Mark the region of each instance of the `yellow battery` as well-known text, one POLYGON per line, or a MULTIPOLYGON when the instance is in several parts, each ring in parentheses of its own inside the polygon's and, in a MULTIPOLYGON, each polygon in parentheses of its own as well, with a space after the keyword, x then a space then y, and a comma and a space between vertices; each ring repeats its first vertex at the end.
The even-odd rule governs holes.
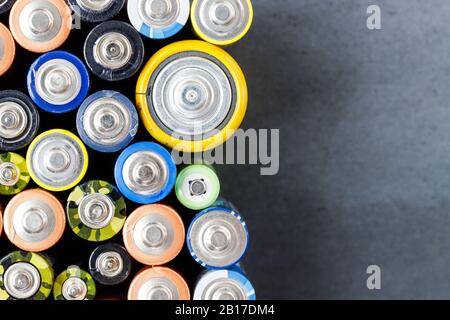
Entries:
POLYGON ((195 40, 187 40, 173 43, 161 49, 147 63, 138 80, 136 91, 137 106, 143 122, 149 133, 159 142, 171 148, 186 152, 200 152, 219 146, 232 136, 242 123, 246 112, 248 100, 248 91, 245 77, 240 67, 233 57, 221 48, 203 41, 195 40))

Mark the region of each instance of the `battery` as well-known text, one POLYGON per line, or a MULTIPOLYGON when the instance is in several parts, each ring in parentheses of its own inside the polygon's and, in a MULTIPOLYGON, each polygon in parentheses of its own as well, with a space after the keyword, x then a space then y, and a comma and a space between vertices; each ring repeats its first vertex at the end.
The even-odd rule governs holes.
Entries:
POLYGON ((186 24, 189 18, 190 10, 190 0, 129 0, 127 8, 129 20, 135 28, 137 30, 143 35, 152 39, 166 39, 178 33, 186 24))
POLYGON ((6 12, 10 10, 13 5, 15 1, 16 0, 0 0, 0 14, 6 13, 6 12))
POLYGON ((118 81, 130 78, 139 70, 143 62, 144 54, 144 44, 138 32, 130 25, 124 22, 118 21, 107 21, 95 27, 89 34, 84 43, 84 55, 87 65, 96 76, 107 81, 118 81))
POLYGON ((176 211, 169 206, 158 204, 152 204, 139 207, 128 217, 123 230, 123 237, 125 246, 132 257, 141 263, 152 266, 165 264, 171 261, 179 254, 183 247, 185 239, 185 228, 182 220, 176 211))
POLYGON ((0 93, 0 151, 13 151, 18 150, 28 145, 34 138, 38 132, 40 119, 39 114, 31 99, 21 92, 14 90, 2 90, 0 93))
POLYGON ((175 192, 178 199, 185 207, 194 210, 200 210, 209 207, 214 204, 218 197, 220 192, 220 182, 215 171, 211 166, 202 164, 193 164, 195 165, 190 165, 184 168, 178 175, 175 186, 175 192))
POLYGON ((77 130, 81 138, 88 147, 100 152, 116 152, 121 150, 127 146, 133 139, 137 132, 139 124, 139 116, 133 103, 126 97, 120 93, 113 91, 108 90, 98 92, 88 97, 83 103, 79 109, 77 115, 77 130))
POLYGON ((201 39, 217 45, 230 45, 242 39, 247 33, 251 26, 253 18, 253 8, 250 0, 194 0, 191 9, 191 21, 195 32, 201 39))
POLYGON ((79 107, 88 94, 90 83, 88 71, 83 62, 74 55, 64 51, 53 51, 40 56, 32 65, 28 73, 27 80, 28 89, 30 96, 39 108, 50 113, 64 113, 69 112, 79 107))
POLYGON ((92 180, 78 186, 69 194, 67 205, 67 214, 69 224, 73 232, 83 239, 94 242, 104 241, 109 239, 120 232, 125 222, 126 216, 126 204, 124 199, 115 187, 109 183, 101 180, 92 180))
POLYGON ((27 186, 30 180, 30 176, 28 170, 26 166, 26 161, 21 155, 11 152, 0 154, 0 195, 11 196, 9 195, 14 195, 24 190, 27 186))
POLYGON ((0 203, 0 236, 2 235, 3 227, 3 205, 4 204, 0 203))
POLYGON ((77 266, 71 266, 59 274, 55 280, 53 288, 53 296, 55 300, 94 300, 96 293, 96 286, 95 282, 90 274, 77 266))
POLYGON ((9 20, 10 29, 17 43, 27 50, 39 53, 48 52, 61 46, 67 39, 70 33, 72 26, 72 18, 70 9, 64 0, 17 0, 13 6, 10 13, 9 20))
POLYGON ((225 207, 213 206, 202 211, 195 216, 188 229, 187 236, 187 244, 189 251, 196 262, 209 269, 219 269, 228 268, 238 263, 242 258, 247 250, 249 234, 246 224, 240 214, 235 210, 225 207))
POLYGON ((173 43, 165 47, 152 56, 140 75, 137 86, 136 93, 137 106, 144 124, 149 132, 156 140, 165 145, 186 152, 201 152, 219 146, 234 134, 242 122, 247 108, 248 96, 246 81, 243 73, 236 61, 224 50, 214 45, 199 40, 187 40, 173 43))
POLYGON ((88 154, 86 148, 80 139, 69 131, 60 129, 54 129, 42 133, 32 141, 28 149, 26 158, 27 166, 31 177, 36 184, 45 189, 58 192, 68 190, 76 186, 82 179, 87 171, 88 163, 88 154))
POLYGON ((0 300, 45 300, 50 295, 54 280, 54 273, 49 261, 40 254, 21 251, 15 251, 3 257, 0 261, 0 300))
POLYGON ((164 267, 146 267, 137 274, 131 283, 128 292, 128 300, 190 300, 190 293, 188 285, 182 276, 170 268, 164 267))
MULTIPOLYGON (((4 24, 0 23, 0 76, 4 74, 9 70, 12 65, 14 61, 16 48, 15 47, 15 43, 13 38, 8 28, 4 24)), ((1 11, 1 6, 0 9, 1 11)))
POLYGON ((170 193, 174 186, 177 173, 177 169, 172 155, 164 148, 158 144, 151 142, 140 142, 127 147, 121 154, 117 160, 114 173, 117 186, 123 195, 131 201, 142 204, 149 204, 157 202, 163 199, 170 193))
POLYGON ((91 253, 89 260, 89 271, 95 280, 97 282, 104 285, 116 285, 124 282, 130 274, 132 265, 131 259, 127 251, 120 245, 113 243, 108 243, 99 246, 91 253))
POLYGON ((255 291, 250 281, 240 272, 233 270, 228 270, 225 269, 221 270, 211 270, 207 271, 200 276, 200 278, 195 287, 193 299, 196 300, 256 300, 255 291))
POLYGON ((25 251, 38 252, 46 250, 54 246, 60 239, 63 235, 66 223, 64 208, 56 197, 46 191, 39 189, 30 189, 22 192, 12 198, 7 205, 4 212, 4 231, 11 242, 17 247, 25 251))
POLYGON ((94 23, 105 21, 110 19, 114 17, 119 14, 125 4, 125 0, 68 0, 69 4, 74 11, 79 15, 82 20, 87 22, 94 23))

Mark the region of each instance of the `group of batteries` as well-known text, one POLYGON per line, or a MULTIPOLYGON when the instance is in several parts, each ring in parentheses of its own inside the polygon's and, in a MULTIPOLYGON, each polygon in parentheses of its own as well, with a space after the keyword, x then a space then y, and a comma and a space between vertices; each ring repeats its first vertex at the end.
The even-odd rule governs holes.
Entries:
POLYGON ((16 42, 25 50, 42 54, 30 67, 27 77, 28 94, 14 90, 0 90, 0 205, 0 230, 18 250, 0 259, 0 300, 32 299, 83 300, 96 298, 96 285, 115 286, 132 278, 126 294, 129 300, 255 299, 255 291, 239 265, 248 245, 248 231, 244 220, 230 202, 219 198, 220 182, 214 169, 207 163, 186 165, 179 173, 170 149, 186 153, 202 152, 223 144, 240 125, 246 112, 248 96, 245 78, 237 62, 220 47, 239 41, 249 30, 253 17, 251 0, 0 0, 0 15, 9 14, 9 28, 0 23, 0 77, 14 64, 16 42), (57 276, 46 252, 60 241, 67 224, 79 238, 93 243, 102 242, 90 254, 88 271, 72 265, 57 276), (102 179, 82 181, 88 169, 88 146, 95 152, 120 154, 114 162, 115 185, 102 179), (188 23, 189 17, 194 31, 201 40, 188 40, 171 43, 154 54, 142 70, 144 44, 142 36, 152 39, 166 39, 176 34, 188 23), (192 258, 205 269, 192 291, 181 273, 167 266, 181 251, 186 244, 192 258), (54 51, 68 39, 74 24, 74 15, 86 23, 95 25, 84 42, 84 58, 65 51, 54 51), (90 93, 90 83, 96 77, 108 82, 128 79, 141 71, 136 88, 136 104, 119 92, 108 90, 90 93), (78 136, 63 128, 40 132, 40 112, 63 114, 77 109, 76 124, 78 136), (171 206, 160 203, 173 191, 184 208, 197 211, 186 232, 182 217, 171 206), (138 131, 139 119, 156 142, 131 143, 138 131), (130 24, 113 19, 126 7, 130 24), (64 207, 54 192, 71 191, 64 207), (133 260, 147 267, 132 275, 133 260), (140 205, 132 212, 127 212, 127 201, 140 205), (41 189, 26 189, 31 178, 41 189), (110 240, 120 234, 124 242, 110 240))

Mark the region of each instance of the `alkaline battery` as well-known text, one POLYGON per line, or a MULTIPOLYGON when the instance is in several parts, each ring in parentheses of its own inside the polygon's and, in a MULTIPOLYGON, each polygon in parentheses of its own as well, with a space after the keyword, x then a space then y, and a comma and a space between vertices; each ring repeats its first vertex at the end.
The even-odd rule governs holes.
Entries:
POLYGON ((4 204, 0 203, 0 236, 1 236, 3 229, 3 205, 4 204))
POLYGON ((228 268, 238 263, 242 258, 247 250, 249 234, 246 224, 240 214, 235 210, 225 207, 214 206, 204 210, 195 216, 188 229, 186 240, 189 251, 196 262, 209 269, 219 269, 228 268))
POLYGON ((6 12, 10 10, 16 0, 1 0, 0 3, 0 14, 6 13, 6 12))
POLYGON ((48 112, 55 113, 64 113, 69 112, 79 107, 88 94, 90 83, 88 71, 82 61, 75 56, 65 51, 53 51, 40 56, 32 65, 28 73, 27 80, 28 90, 31 97, 38 107, 48 112))
POLYGON ((94 300, 96 293, 96 286, 95 282, 92 277, 89 273, 76 266, 70 266, 64 271, 59 274, 55 280, 53 288, 53 296, 55 300, 94 300))
POLYGON ((116 152, 126 147, 133 139, 137 132, 139 124, 139 116, 133 103, 125 96, 117 92, 108 90, 98 92, 90 96, 86 99, 78 110, 76 122, 78 132, 81 138, 88 146, 97 151, 102 152, 116 152))
POLYGON ((130 274, 132 265, 131 259, 127 251, 120 245, 113 243, 109 243, 99 246, 91 253, 89 260, 89 270, 96 282, 105 285, 116 285, 125 281, 130 274))
POLYGON ((177 172, 176 166, 173 158, 167 150, 158 144, 150 142, 140 142, 130 146, 123 151, 117 160, 114 173, 117 186, 123 195, 130 200, 142 204, 148 204, 158 202, 167 196, 173 188, 175 183, 177 172))
POLYGON ((69 195, 67 205, 67 214, 69 224, 73 232, 83 239, 90 241, 96 242, 108 240, 120 232, 125 222, 126 216, 126 204, 124 199, 116 188, 108 182, 100 180, 92 180, 76 187, 69 195))
POLYGON ((62 236, 65 228, 66 222, 64 209, 58 199, 50 193, 40 189, 25 190, 12 198, 6 207, 4 213, 4 230, 7 236, 12 243, 19 248, 26 251, 37 252, 47 250, 56 244, 62 236))
POLYGON ((185 207, 194 210, 200 210, 208 207, 214 204, 218 197, 220 192, 220 183, 217 175, 214 169, 210 166, 202 164, 197 165, 190 165, 184 168, 178 175, 175 186, 175 192, 178 199, 185 207))
MULTIPOLYGON (((4 24, 0 23, 0 76, 4 74, 9 70, 13 63, 15 55, 15 43, 13 38, 8 28, 4 24)), ((1 11, 1 6, 0 9, 1 11)))
POLYGON ((250 0, 194 0, 192 4, 191 13, 191 19, 194 30, 201 39, 217 45, 229 45, 238 41, 244 37, 249 30, 253 19, 253 8, 250 0))
POLYGON ((190 0, 129 0, 128 3, 127 10, 129 19, 135 29, 145 36, 152 39, 166 39, 178 33, 186 24, 189 18, 190 10, 190 0))
POLYGON ((185 239, 185 228, 182 220, 176 211, 170 207, 159 204, 141 206, 137 209, 128 217, 123 230, 123 237, 125 246, 132 257, 143 264, 155 266, 165 264, 171 261, 179 254, 183 247, 185 239))
POLYGON ((70 9, 64 0, 17 0, 11 10, 9 18, 10 29, 16 41, 24 48, 30 51, 39 53, 46 52, 56 49, 64 43, 69 36, 72 26, 72 18, 70 9))
POLYGON ((143 63, 144 53, 144 44, 139 34, 133 27, 126 23, 119 21, 107 21, 95 27, 86 38, 84 46, 84 56, 88 66, 94 74, 102 79, 109 81, 120 81, 132 77, 139 69, 143 63))
POLYGON ((156 53, 146 65, 139 78, 136 91, 137 106, 145 126, 149 132, 155 139, 163 144, 175 149, 187 152, 199 152, 216 147, 230 138, 239 127, 244 117, 247 108, 248 96, 246 81, 243 73, 236 61, 227 53, 218 47, 202 41, 189 40, 174 43, 167 46, 156 53))
POLYGON ((169 268, 165 267, 147 267, 140 271, 135 277, 130 285, 128 293, 128 300, 190 300, 190 293, 188 285, 181 275, 169 268))
POLYGON ((88 165, 88 154, 85 146, 79 138, 67 130, 54 129, 45 132, 36 137, 30 145, 28 149, 26 158, 27 166, 31 177, 36 184, 45 189, 52 191, 64 191, 72 188, 80 182, 86 173, 88 165))
POLYGON ((50 295, 54 279, 54 273, 49 261, 40 254, 20 251, 14 251, 0 260, 0 300, 45 300, 50 295))
POLYGON ((9 151, 14 151, 22 148, 28 145, 33 140, 37 133, 39 128, 39 114, 31 99, 21 92, 13 90, 4 90, 0 92, 0 150, 9 151))
POLYGON ((224 270, 211 270, 207 271, 200 276, 200 278, 195 287, 193 299, 196 300, 256 300, 255 291, 250 281, 240 271, 222 269, 224 270))
POLYGON ((114 17, 119 14, 125 3, 125 0, 68 0, 69 4, 75 13, 84 21, 93 23, 105 21, 110 19, 114 17))
POLYGON ((14 195, 24 190, 27 186, 30 180, 30 176, 26 165, 26 161, 21 155, 11 152, 0 154, 0 195, 14 195))

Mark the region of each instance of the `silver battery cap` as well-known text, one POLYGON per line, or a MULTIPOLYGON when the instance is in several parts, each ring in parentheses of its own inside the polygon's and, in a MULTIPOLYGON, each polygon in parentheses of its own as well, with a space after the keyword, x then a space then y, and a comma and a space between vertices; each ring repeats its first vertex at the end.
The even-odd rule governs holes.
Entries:
POLYGON ((178 290, 175 284, 165 277, 159 278, 152 278, 142 284, 138 292, 138 300, 179 300, 179 295, 178 290))
POLYGON ((64 282, 62 286, 62 294, 65 300, 84 300, 86 297, 88 290, 86 283, 80 278, 76 277, 71 277, 64 281, 64 282))
POLYGON ((96 260, 96 267, 98 271, 102 276, 110 278, 116 277, 122 273, 124 266, 124 262, 122 256, 118 252, 112 251, 101 253, 96 260))
POLYGON ((107 195, 99 193, 92 193, 87 195, 82 198, 78 207, 78 211, 80 219, 84 225, 92 229, 97 230, 104 228, 110 224, 114 216, 116 208, 112 199, 107 195))
POLYGON ((146 254, 153 256, 159 256, 165 253, 172 246, 174 239, 174 230, 169 220, 160 214, 154 213, 142 217, 136 224, 133 231, 133 239, 137 247, 146 254))
POLYGON ((38 291, 41 285, 41 279, 40 274, 37 268, 31 264, 26 262, 17 262, 10 266, 5 272, 3 276, 3 283, 6 290, 8 294, 12 297, 16 299, 28 299, 34 296, 38 291))
POLYGON ((13 101, 6 101, 1 103, 0 104, 0 137, 10 140, 21 137, 28 127, 28 117, 27 113, 23 107, 19 104, 13 101))
POLYGON ((21 173, 19 168, 15 163, 9 162, 4 162, 0 164, 0 185, 11 187, 15 185, 20 179, 20 177, 21 173))
POLYGON ((94 43, 94 47, 93 52, 95 61, 99 64, 108 69, 114 70, 119 69, 129 64, 130 60, 133 55, 133 47, 126 35, 118 32, 108 32, 99 37, 97 41, 94 43))

